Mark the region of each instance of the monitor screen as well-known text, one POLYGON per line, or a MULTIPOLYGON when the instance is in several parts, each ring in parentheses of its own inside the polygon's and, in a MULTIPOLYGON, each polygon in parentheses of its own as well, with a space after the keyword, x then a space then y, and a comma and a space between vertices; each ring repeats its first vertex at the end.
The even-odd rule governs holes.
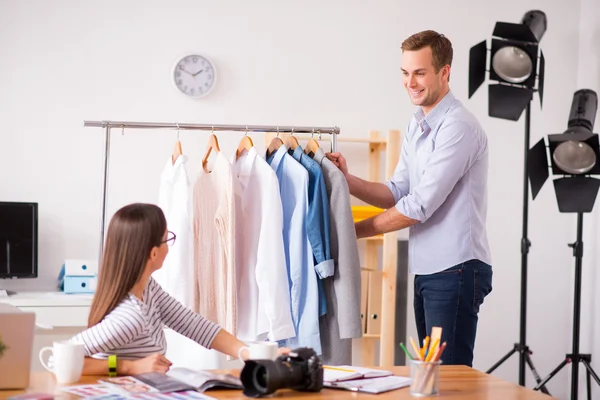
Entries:
POLYGON ((38 270, 38 203, 10 202, 0 202, 0 278, 37 278, 38 270))

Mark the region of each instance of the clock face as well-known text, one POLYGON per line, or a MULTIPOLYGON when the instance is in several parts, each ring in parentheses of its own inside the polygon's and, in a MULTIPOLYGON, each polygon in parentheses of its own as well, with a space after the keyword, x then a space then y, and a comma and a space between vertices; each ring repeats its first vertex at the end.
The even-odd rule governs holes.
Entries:
POLYGON ((189 55, 184 57, 177 62, 173 71, 173 77, 176 88, 184 94, 193 97, 202 97, 209 93, 214 86, 216 81, 216 72, 211 62, 203 56, 197 55, 189 55))

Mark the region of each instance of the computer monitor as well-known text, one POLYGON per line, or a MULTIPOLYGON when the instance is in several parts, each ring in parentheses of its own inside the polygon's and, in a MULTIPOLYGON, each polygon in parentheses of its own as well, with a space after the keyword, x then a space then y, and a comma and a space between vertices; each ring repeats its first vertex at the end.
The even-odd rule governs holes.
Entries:
POLYGON ((38 274, 38 203, 16 202, 0 202, 0 278, 8 279, 21 278, 36 278, 38 274))

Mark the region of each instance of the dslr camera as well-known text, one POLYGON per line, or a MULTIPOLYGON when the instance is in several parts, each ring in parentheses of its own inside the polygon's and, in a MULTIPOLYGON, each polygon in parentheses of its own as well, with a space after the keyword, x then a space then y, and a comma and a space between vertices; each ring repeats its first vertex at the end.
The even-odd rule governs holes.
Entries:
POLYGON ((287 388, 299 391, 314 392, 319 392, 323 386, 323 369, 322 362, 313 349, 309 348, 298 348, 273 360, 247 360, 242 370, 240 378, 244 388, 243 393, 249 397, 259 397, 268 395, 279 389, 287 388))

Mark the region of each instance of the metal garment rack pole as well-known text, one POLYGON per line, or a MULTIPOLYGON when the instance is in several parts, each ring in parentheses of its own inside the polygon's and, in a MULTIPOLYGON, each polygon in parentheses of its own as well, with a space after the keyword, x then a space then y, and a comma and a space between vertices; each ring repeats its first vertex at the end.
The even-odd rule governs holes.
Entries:
POLYGON ((331 145, 332 151, 337 151, 337 136, 340 132, 339 127, 317 127, 295 126, 253 125, 238 125, 177 123, 134 122, 116 121, 84 121, 84 127, 93 127, 104 128, 105 132, 105 143, 102 197, 99 259, 101 259, 103 249, 106 212, 106 207, 108 196, 108 176, 110 156, 110 134, 112 128, 125 129, 168 129, 191 130, 198 130, 215 132, 232 131, 250 133, 252 132, 261 133, 273 132, 282 133, 320 135, 324 134, 331 135, 331 145))

